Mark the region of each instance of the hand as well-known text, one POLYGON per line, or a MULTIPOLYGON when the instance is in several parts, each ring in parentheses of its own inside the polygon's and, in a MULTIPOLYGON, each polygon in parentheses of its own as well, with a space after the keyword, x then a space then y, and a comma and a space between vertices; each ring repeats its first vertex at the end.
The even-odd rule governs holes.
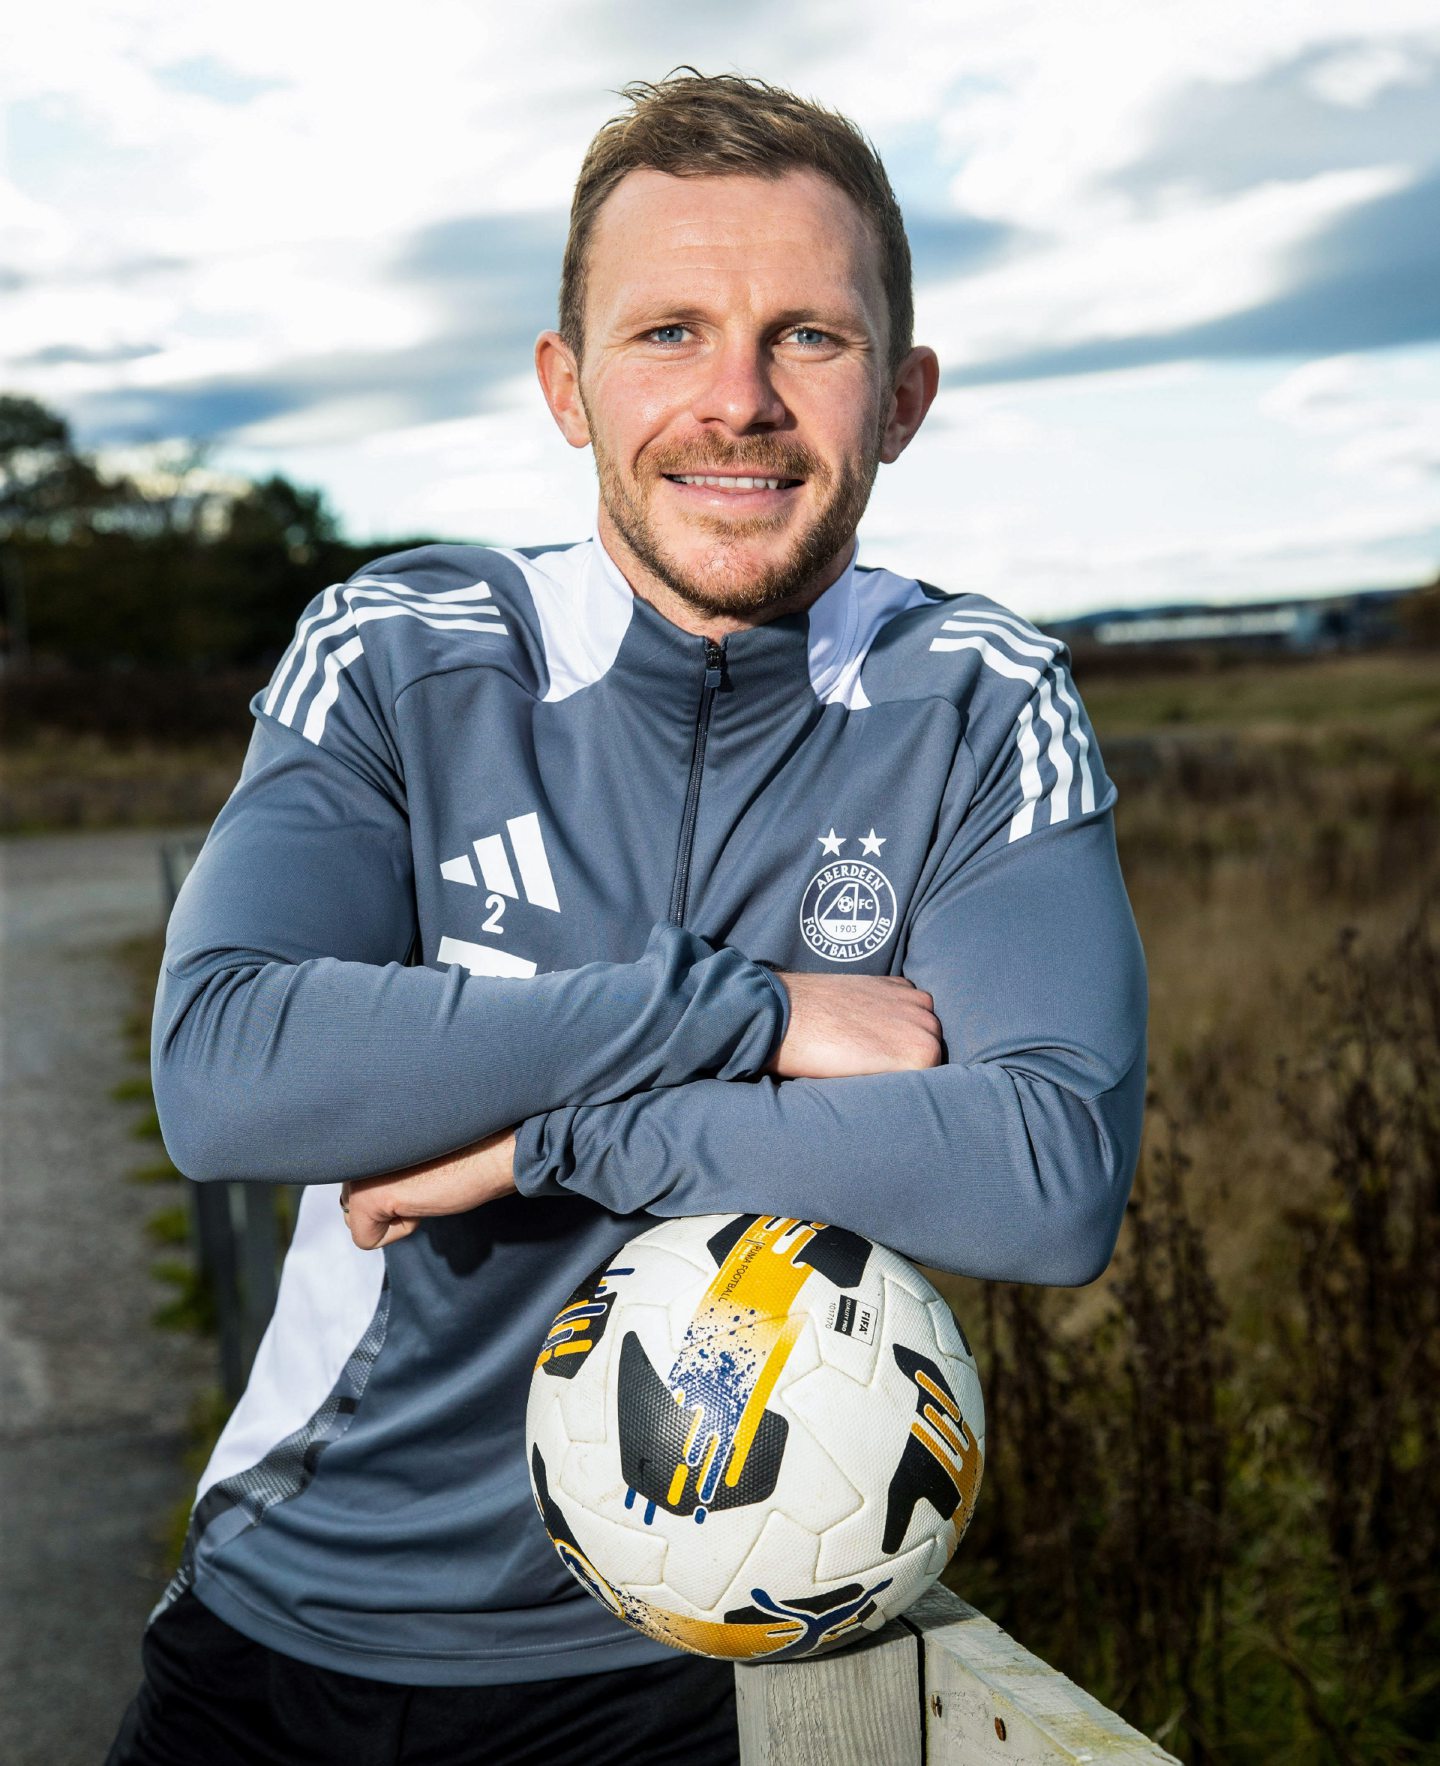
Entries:
POLYGON ((420 1164, 403 1171, 343 1183, 340 1200, 353 1241, 362 1249, 376 1249, 408 1236, 423 1218, 465 1212, 501 1196, 514 1193, 513 1163, 516 1138, 513 1131, 505 1131, 464 1149, 420 1164))
POLYGON ((833 1078, 932 1068, 941 1063, 941 1027, 934 1014, 932 997, 901 977, 790 973, 780 974, 790 996, 791 1008, 788 1030, 766 1070, 782 1078, 833 1078))

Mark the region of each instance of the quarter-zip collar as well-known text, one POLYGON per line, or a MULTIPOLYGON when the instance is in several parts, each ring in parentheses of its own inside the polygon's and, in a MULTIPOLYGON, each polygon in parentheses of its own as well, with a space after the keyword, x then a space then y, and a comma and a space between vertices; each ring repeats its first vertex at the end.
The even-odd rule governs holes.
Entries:
MULTIPOLYGON (((725 697, 754 715, 796 708, 796 700, 826 699, 851 660, 857 619, 856 552, 854 548, 844 571, 804 613, 793 614, 729 635, 724 645, 727 662, 725 697)), ((593 539, 597 576, 607 594, 622 594, 633 601, 632 619, 613 665, 627 687, 655 696, 682 716, 693 716, 696 686, 705 669, 705 640, 674 625, 634 591, 597 536, 593 539)))

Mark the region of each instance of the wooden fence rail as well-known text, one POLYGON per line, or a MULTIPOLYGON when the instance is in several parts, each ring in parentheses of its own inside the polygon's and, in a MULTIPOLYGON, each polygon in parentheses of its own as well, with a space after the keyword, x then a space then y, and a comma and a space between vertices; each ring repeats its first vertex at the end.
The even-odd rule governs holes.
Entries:
POLYGON ((989 1619, 948 1591, 937 1587, 871 1639, 809 1662, 736 1667, 742 1766, 1076 1766, 1114 1762, 1118 1766, 1175 1766, 1174 1757, 1016 1642, 989 1619))

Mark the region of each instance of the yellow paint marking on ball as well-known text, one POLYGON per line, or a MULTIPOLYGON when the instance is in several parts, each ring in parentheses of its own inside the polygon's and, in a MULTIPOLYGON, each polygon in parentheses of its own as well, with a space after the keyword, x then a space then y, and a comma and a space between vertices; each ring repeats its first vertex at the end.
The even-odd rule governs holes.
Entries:
POLYGON ((798 1622, 728 1623, 696 1619, 638 1601, 631 1597, 629 1615, 631 1622, 650 1635, 674 1646, 697 1653, 731 1660, 761 1657, 774 1653, 802 1636, 803 1628, 798 1622))
POLYGON ((763 1317, 787 1313, 796 1295, 813 1271, 810 1265, 795 1265, 794 1255, 808 1243, 819 1229, 816 1223, 801 1223, 787 1218, 756 1223, 735 1243, 707 1290, 701 1305, 723 1306, 727 1302, 748 1308, 763 1317), (766 1249, 778 1253, 773 1262, 760 1256, 766 1249))
MULTIPOLYGON (((739 1482, 768 1399, 806 1320, 803 1314, 791 1316, 793 1303, 814 1269, 794 1260, 823 1227, 823 1223, 769 1216, 755 1221, 730 1249, 697 1306, 687 1340, 709 1341, 729 1337, 743 1340, 743 1354, 759 1371, 729 1445, 725 1482, 732 1488, 739 1482)), ((703 1404, 695 1406, 695 1418, 682 1451, 689 1461, 706 1408, 703 1404)), ((683 1351, 670 1375, 677 1402, 684 1402, 683 1351)), ((708 1466, 720 1442, 718 1433, 697 1481, 703 1489, 708 1466)))
POLYGON ((959 1408, 931 1378, 921 1369, 917 1369, 913 1377, 920 1386, 956 1420, 960 1418, 959 1408))
POLYGON ((683 1461, 677 1464, 668 1490, 666 1500, 667 1506, 673 1507, 677 1505, 683 1493, 690 1467, 683 1461))
POLYGON ((958 1456, 963 1450, 960 1437, 949 1425, 940 1412, 928 1404, 923 1407, 923 1414, 928 1422, 958 1456))
POLYGON ((960 1423, 963 1439, 958 1464, 953 1462, 940 1448, 919 1421, 912 1422, 910 1431, 945 1470, 957 1490, 957 1510, 963 1507, 968 1514, 972 1510, 983 1467, 983 1461, 975 1436, 962 1418, 960 1423))
POLYGON ((551 1358, 587 1351, 594 1347, 593 1340, 581 1339, 562 1343, 543 1350, 536 1364, 537 1368, 544 1366, 551 1358))
POLYGON ((918 1421, 911 1424, 911 1433, 941 1465, 956 1488, 958 1499, 960 1478, 959 1471, 951 1460, 940 1448, 918 1421))
POLYGON ((787 1318, 749 1397, 737 1428, 731 1459, 725 1473, 726 1486, 733 1487, 738 1483, 771 1392, 806 1321, 805 1314, 794 1314, 787 1318))

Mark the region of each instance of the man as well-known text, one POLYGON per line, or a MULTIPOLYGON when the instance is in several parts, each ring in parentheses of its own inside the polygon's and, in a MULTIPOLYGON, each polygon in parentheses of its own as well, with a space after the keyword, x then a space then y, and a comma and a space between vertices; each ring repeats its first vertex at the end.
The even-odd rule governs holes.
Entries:
POLYGON ((1144 1081, 1144 972, 1114 853, 1110 786, 1057 644, 991 603, 856 565, 854 533, 879 464, 895 461, 919 429, 938 385, 934 353, 911 345, 910 257, 898 208, 874 151, 846 120, 754 81, 680 76, 640 88, 591 146, 575 195, 557 330, 537 344, 539 383, 567 442, 594 448, 601 493, 594 540, 528 552, 441 545, 383 559, 313 602, 256 710, 255 743, 173 916, 155 1024, 155 1092, 171 1153, 190 1176, 307 1184, 273 1326, 201 1484, 183 1564, 146 1637, 147 1678, 113 1760, 712 1761, 735 1755, 730 1670, 673 1653, 613 1620, 569 1579, 537 1519, 525 1475, 522 1414, 537 1343, 564 1298, 652 1215, 755 1211, 838 1222, 932 1264, 998 1279, 1083 1283, 1106 1264, 1133 1173, 1144 1081))

